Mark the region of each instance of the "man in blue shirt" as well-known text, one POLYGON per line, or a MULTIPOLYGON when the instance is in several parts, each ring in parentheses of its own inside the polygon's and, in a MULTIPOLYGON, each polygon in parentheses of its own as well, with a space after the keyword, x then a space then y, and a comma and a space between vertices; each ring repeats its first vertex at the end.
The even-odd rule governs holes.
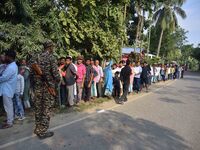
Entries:
POLYGON ((4 108, 7 114, 7 121, 3 126, 2 124, 2 129, 8 128, 12 127, 14 118, 13 107, 13 103, 12 99, 14 95, 15 89, 16 91, 17 78, 18 68, 15 62, 16 52, 12 50, 7 50, 5 54, 5 61, 7 65, 6 69, 3 71, 0 77, 0 96, 3 96, 3 100, 4 108))

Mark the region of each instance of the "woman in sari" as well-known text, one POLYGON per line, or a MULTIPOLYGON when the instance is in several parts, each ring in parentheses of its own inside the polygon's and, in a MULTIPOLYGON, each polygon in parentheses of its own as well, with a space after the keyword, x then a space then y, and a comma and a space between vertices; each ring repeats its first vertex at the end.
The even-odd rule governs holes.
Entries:
POLYGON ((104 73, 105 77, 104 82, 104 91, 105 89, 104 95, 108 97, 111 97, 112 96, 113 84, 112 70, 112 66, 113 62, 111 60, 110 62, 106 62, 106 67, 104 69, 104 73))

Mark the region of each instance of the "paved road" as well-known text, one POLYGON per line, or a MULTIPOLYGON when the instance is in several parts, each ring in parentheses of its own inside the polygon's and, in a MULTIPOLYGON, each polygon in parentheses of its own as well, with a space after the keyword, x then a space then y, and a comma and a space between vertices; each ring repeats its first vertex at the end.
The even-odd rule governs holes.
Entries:
POLYGON ((12 131, 13 135, 6 136, 6 131, 0 131, 0 149, 9 150, 22 150, 20 149, 29 150, 63 150, 200 150, 200 73, 188 73, 183 80, 178 80, 174 82, 166 87, 141 96, 135 100, 129 100, 129 102, 122 106, 113 107, 113 108, 107 111, 101 111, 98 113, 87 114, 85 113, 66 116, 59 120, 60 124, 56 125, 54 122, 53 130, 55 131, 55 137, 40 141, 34 136, 30 136, 33 129, 29 126, 24 126, 24 128, 15 132, 12 131), (22 130, 29 130, 23 134, 22 130), (17 140, 15 134, 18 134, 17 140))

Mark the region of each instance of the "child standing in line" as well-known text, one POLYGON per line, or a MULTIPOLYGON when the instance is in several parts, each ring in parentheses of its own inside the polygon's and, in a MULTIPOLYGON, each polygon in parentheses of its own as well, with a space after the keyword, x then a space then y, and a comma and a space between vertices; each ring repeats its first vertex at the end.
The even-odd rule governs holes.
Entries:
POLYGON ((24 77, 20 74, 21 72, 20 70, 17 76, 17 85, 13 99, 14 108, 15 118, 19 120, 23 120, 25 119, 24 114, 24 109, 22 104, 22 100, 24 89, 24 77))
POLYGON ((113 78, 114 92, 114 97, 119 98, 121 93, 121 89, 120 86, 121 85, 120 81, 121 83, 119 75, 121 74, 117 71, 116 73, 115 71, 115 77, 113 78))

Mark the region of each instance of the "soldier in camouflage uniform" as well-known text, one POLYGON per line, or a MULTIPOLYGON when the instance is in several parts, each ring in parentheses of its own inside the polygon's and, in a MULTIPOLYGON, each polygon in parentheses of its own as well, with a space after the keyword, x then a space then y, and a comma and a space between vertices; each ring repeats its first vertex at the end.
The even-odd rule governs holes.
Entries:
MULTIPOLYGON (((34 133, 41 139, 47 138, 52 136, 55 134, 52 132, 48 132, 49 125, 50 119, 50 110, 55 103, 56 102, 55 98, 56 97, 51 95, 48 91, 46 86, 44 85, 44 81, 40 76, 36 75, 33 69, 31 69, 32 79, 34 95, 34 100, 33 100, 35 111, 35 128, 34 133)), ((50 41, 48 41, 44 43, 44 51, 43 51, 39 54, 34 55, 31 60, 31 63, 37 63, 41 69, 42 72, 49 87, 54 88, 56 88, 56 84, 60 81, 60 76, 57 69, 57 63, 56 59, 53 55, 53 43, 50 41)))

